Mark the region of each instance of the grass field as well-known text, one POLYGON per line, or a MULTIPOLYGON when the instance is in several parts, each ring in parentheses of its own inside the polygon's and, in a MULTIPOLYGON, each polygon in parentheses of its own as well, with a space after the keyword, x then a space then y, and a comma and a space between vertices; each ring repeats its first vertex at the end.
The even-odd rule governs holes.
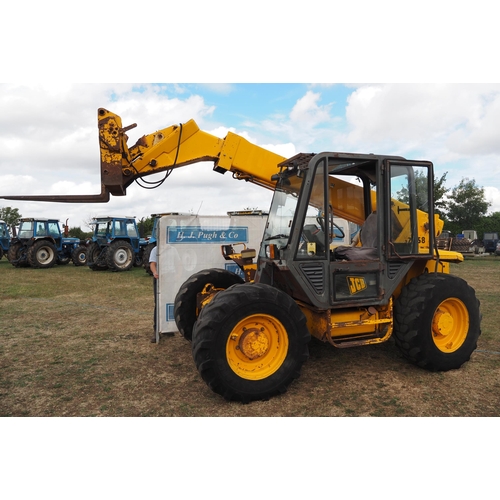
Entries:
POLYGON ((464 278, 476 289, 483 313, 482 331, 477 350, 461 369, 443 373, 429 373, 406 362, 392 341, 379 345, 339 350, 313 339, 310 346, 310 358, 305 364, 300 378, 293 383, 286 394, 267 401, 248 404, 228 403, 209 389, 199 376, 192 359, 190 345, 179 334, 172 338, 162 338, 158 345, 151 344, 153 302, 151 278, 140 267, 126 273, 94 272, 85 267, 59 266, 46 270, 26 268, 16 269, 4 258, 0 262, 0 416, 402 416, 500 416, 500 344, 498 299, 500 290, 500 258, 485 257, 467 260, 461 264, 452 266, 452 272, 464 278))

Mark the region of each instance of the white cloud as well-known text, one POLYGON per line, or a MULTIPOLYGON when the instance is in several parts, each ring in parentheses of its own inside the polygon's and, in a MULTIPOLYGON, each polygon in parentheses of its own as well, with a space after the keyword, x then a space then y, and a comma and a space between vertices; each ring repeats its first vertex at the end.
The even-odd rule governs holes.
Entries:
POLYGON ((484 187, 485 198, 488 202, 492 202, 488 212, 491 213, 496 212, 500 212, 500 189, 497 187, 484 187))
POLYGON ((326 105, 320 106, 317 104, 321 97, 321 94, 310 91, 307 91, 305 95, 297 101, 290 113, 290 119, 294 125, 304 128, 314 127, 320 123, 328 121, 330 118, 330 106, 326 105))
POLYGON ((260 146, 265 149, 266 149, 282 156, 285 158, 290 158, 297 154, 297 150, 294 144, 290 142, 282 144, 264 144, 260 146))
POLYGON ((293 150, 292 156, 298 151, 308 152, 312 149, 319 150, 317 144, 330 142, 331 131, 327 128, 339 120, 331 114, 333 104, 320 104, 321 98, 321 93, 308 90, 302 97, 297 100, 288 114, 271 114, 259 123, 247 121, 246 125, 262 134, 269 134, 274 137, 286 140, 280 143, 280 150, 288 153, 293 150))
MULTIPOLYGON (((96 194, 100 192, 97 108, 104 107, 122 116, 124 126, 136 122, 138 126, 127 133, 130 146, 142 135, 194 118, 202 130, 222 138, 229 130, 264 148, 288 158, 299 152, 332 150, 398 154, 416 159, 423 158, 433 161, 438 176, 448 170, 447 185, 452 188, 463 177, 474 177, 493 201, 492 210, 500 210, 500 198, 497 179, 500 172, 500 144, 496 138, 500 117, 500 84, 354 84, 345 108, 325 102, 324 93, 329 87, 318 85, 306 91, 289 110, 280 109, 280 114, 269 113, 261 122, 249 121, 237 127, 217 121, 216 109, 188 87, 180 85, 142 85, 142 92, 136 92, 137 84, 0 84, 0 194, 96 194)), ((197 212, 201 204, 203 213, 219 214, 249 207, 268 209, 271 193, 247 183, 234 181, 229 173, 223 176, 213 172, 211 162, 174 171, 169 179, 157 190, 145 190, 134 184, 130 186, 126 197, 112 198, 108 204, 82 205, 0 201, 0 206, 17 206, 25 216, 35 213, 49 217, 70 217, 70 226, 94 214, 136 215, 140 217, 163 211, 197 212)))
POLYGON ((201 87, 204 87, 214 92, 221 94, 227 94, 231 93, 234 89, 234 85, 226 83, 209 83, 207 84, 200 84, 201 87))
MULTIPOLYGON (((0 194, 96 194, 100 192, 99 166, 99 147, 97 125, 97 109, 102 106, 122 116, 124 126, 134 122, 139 126, 129 132, 129 145, 134 144, 139 137, 170 125, 186 121, 192 117, 200 123, 213 112, 214 108, 205 104, 201 96, 189 95, 184 99, 171 97, 167 87, 145 86, 142 93, 134 92, 135 84, 0 84, 0 194)), ((84 205, 24 202, 0 200, 0 206, 23 206, 22 215, 38 214, 47 217, 58 217, 61 210, 70 215, 74 224, 79 225, 82 215, 91 212, 102 214, 115 207, 121 211, 134 204, 134 190, 130 188, 131 195, 121 199, 112 199, 108 205, 84 205)), ((180 87, 172 87, 172 93, 178 94, 180 87)), ((143 216, 153 213, 147 208, 143 216)))
MULTIPOLYGON (((418 149, 434 158, 445 160, 465 156, 474 153, 487 154, 491 153, 491 125, 500 119, 499 99, 500 95, 500 84, 370 84, 360 86, 349 96, 346 117, 350 130, 342 137, 347 145, 373 151, 374 148, 384 148, 383 153, 406 151, 418 149), (489 144, 488 149, 474 150, 482 141, 489 144), (465 144, 469 139, 475 146, 465 144)), ((500 154, 500 144, 496 144, 495 152, 500 154)))
POLYGON ((50 187, 49 194, 55 194, 76 195, 87 194, 100 193, 100 184, 93 184, 90 182, 85 182, 78 184, 71 181, 63 180, 57 182, 50 187))
POLYGON ((437 176, 448 172, 446 184, 450 188, 456 186, 463 177, 474 178, 478 185, 483 186, 493 202, 492 210, 498 210, 498 175, 500 171, 500 143, 496 137, 500 122, 500 84, 360 84, 348 98, 346 113, 348 128, 345 132, 334 133, 334 142, 345 150, 400 155, 414 159, 425 159, 433 161, 437 176))
POLYGON ((277 144, 270 143, 266 144, 260 144, 256 137, 252 136, 249 132, 244 130, 240 131, 233 127, 228 127, 230 128, 220 126, 215 129, 208 131, 207 132, 216 137, 225 138, 228 132, 231 132, 245 139, 250 142, 270 151, 280 155, 286 158, 296 155, 296 149, 293 143, 277 144))
POLYGON ((25 175, 7 174, 5 175, 0 175, 0 185, 2 190, 2 194, 27 194, 32 193, 32 189, 37 186, 37 181, 34 177, 30 175, 25 175))

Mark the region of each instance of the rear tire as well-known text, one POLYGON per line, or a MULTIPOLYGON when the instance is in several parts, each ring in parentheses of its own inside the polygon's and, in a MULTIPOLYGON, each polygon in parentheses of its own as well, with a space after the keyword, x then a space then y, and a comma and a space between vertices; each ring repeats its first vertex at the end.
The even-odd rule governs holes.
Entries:
POLYGON ((234 400, 246 403, 256 400, 266 400, 276 395, 285 393, 292 381, 299 377, 302 366, 308 357, 308 344, 311 338, 306 325, 306 318, 293 299, 279 290, 264 284, 245 283, 221 292, 202 310, 194 327, 192 347, 194 360, 198 370, 203 379, 215 393, 222 395, 227 400, 234 400))
POLYGON ((26 267, 29 265, 27 259, 27 248, 22 242, 18 242, 11 245, 8 250, 7 257, 10 263, 15 267, 26 267))
POLYGON ((108 269, 106 262, 106 257, 108 248, 106 247, 101 248, 97 242, 93 242, 89 247, 87 253, 87 264, 91 270, 96 271, 103 271, 108 269))
POLYGON ((56 264, 57 260, 57 253, 56 248, 54 244, 47 240, 39 240, 34 243, 28 250, 27 258, 29 263, 31 267, 36 268, 51 268, 56 264))
POLYGON ((72 255, 72 260, 74 265, 77 266, 85 266, 87 263, 87 255, 88 251, 87 247, 83 246, 78 246, 77 248, 73 250, 72 255))
POLYGON ((199 312, 197 305, 197 295, 201 292, 207 284, 211 284, 216 288, 226 289, 235 284, 240 284, 245 283, 243 279, 237 275, 224 269, 213 268, 201 271, 191 276, 180 288, 174 300, 174 317, 179 331, 186 340, 191 341, 192 337, 193 327, 197 319, 199 312))
POLYGON ((476 348, 478 339, 481 332, 480 327, 481 317, 479 304, 474 291, 464 280, 452 275, 427 274, 414 278, 402 291, 395 304, 394 311, 394 327, 396 344, 406 359, 423 368, 432 371, 446 371, 459 368, 470 359, 471 355, 476 348))
POLYGON ((114 271, 128 271, 133 267, 135 255, 131 244, 124 240, 117 240, 110 243, 107 252, 107 264, 110 269, 114 271))

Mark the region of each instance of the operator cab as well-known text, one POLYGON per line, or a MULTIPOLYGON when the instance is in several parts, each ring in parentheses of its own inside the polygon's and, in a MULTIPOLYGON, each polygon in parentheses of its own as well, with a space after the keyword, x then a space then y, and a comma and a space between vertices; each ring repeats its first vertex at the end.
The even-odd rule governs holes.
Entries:
POLYGON ((255 281, 278 283, 280 288, 292 294, 296 300, 301 300, 320 308, 345 307, 347 301, 354 303, 386 304, 398 284, 400 278, 416 260, 428 260, 433 258, 434 240, 433 189, 433 163, 422 161, 408 161, 401 157, 342 153, 322 153, 318 155, 301 154, 282 163, 280 174, 276 175, 277 184, 259 255, 259 271, 255 281), (335 237, 340 232, 335 218, 343 218, 361 229, 348 245, 335 243, 335 237))

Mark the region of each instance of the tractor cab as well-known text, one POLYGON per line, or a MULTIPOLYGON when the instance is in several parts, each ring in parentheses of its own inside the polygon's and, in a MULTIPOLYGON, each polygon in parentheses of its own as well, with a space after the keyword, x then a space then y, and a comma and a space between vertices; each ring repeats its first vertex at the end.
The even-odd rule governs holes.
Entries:
POLYGON ((345 308, 350 305, 382 305, 387 303, 401 285, 401 281, 413 265, 423 269, 434 256, 434 235, 443 228, 440 220, 436 229, 433 208, 433 164, 426 161, 408 161, 401 157, 334 153, 323 153, 318 155, 299 155, 281 163, 281 173, 276 176, 277 185, 260 251, 256 281, 275 285, 298 300, 319 309, 345 308), (336 245, 335 238, 339 231, 335 221, 338 216, 362 227, 350 245, 336 245))

